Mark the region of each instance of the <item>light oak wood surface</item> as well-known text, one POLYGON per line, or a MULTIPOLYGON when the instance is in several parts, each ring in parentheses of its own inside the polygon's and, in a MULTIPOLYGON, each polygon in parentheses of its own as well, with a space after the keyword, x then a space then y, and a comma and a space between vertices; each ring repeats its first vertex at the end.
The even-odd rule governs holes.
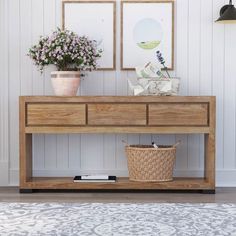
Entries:
POLYGON ((20 99, 20 190, 43 189, 99 189, 140 190, 144 189, 149 190, 203 190, 210 191, 215 189, 215 97, 183 97, 179 96, 175 97, 152 97, 142 96, 138 97, 128 96, 114 96, 108 97, 100 96, 63 97, 45 96, 22 96, 20 99), (73 183, 73 178, 38 178, 32 176, 32 133, 149 133, 176 134, 203 133, 205 138, 205 174, 204 178, 176 178, 174 181, 161 183, 155 182, 137 182, 129 181, 128 178, 120 178, 114 183, 73 183))
POLYGON ((21 96, 20 99, 26 102, 31 103, 86 103, 96 103, 94 104, 101 103, 145 103, 190 103, 209 103, 211 99, 211 97, 207 96, 75 96, 71 97, 67 96, 21 96))
POLYGON ((203 178, 175 178, 174 181, 168 182, 141 182, 131 181, 127 178, 118 178, 115 183, 74 183, 73 178, 67 177, 34 177, 27 182, 24 188, 27 189, 85 189, 105 189, 109 190, 114 189, 121 189, 140 190, 144 189, 149 190, 168 190, 166 189, 175 190, 181 189, 190 190, 197 190, 208 189, 212 186, 203 178))
POLYGON ((85 125, 86 121, 85 106, 85 104, 57 104, 53 103, 51 104, 41 103, 39 104, 28 104, 27 107, 27 126, 36 125, 61 125, 59 126, 68 125, 85 125))
POLYGON ((208 127, 197 127, 193 126, 189 127, 185 126, 172 127, 164 126, 166 127, 159 126, 161 127, 151 126, 141 126, 137 127, 137 126, 132 127, 128 126, 109 126, 105 125, 107 126, 78 126, 80 127, 75 126, 71 127, 57 126, 44 126, 26 127, 25 130, 26 133, 41 133, 48 134, 53 133, 57 134, 64 133, 64 134, 69 133, 94 133, 92 134, 98 133, 111 134, 109 133, 132 134, 137 134, 142 133, 151 134, 155 133, 166 134, 174 134, 172 133, 179 134, 201 134, 210 133, 210 128, 208 127))
POLYGON ((88 125, 128 125, 132 126, 141 125, 146 125, 147 120, 146 117, 146 105, 140 104, 89 104, 88 107, 88 125))
POLYGON ((207 126, 208 124, 208 104, 195 104, 188 103, 184 104, 157 104, 149 105, 149 125, 153 125, 180 126, 188 126, 192 125, 207 126))

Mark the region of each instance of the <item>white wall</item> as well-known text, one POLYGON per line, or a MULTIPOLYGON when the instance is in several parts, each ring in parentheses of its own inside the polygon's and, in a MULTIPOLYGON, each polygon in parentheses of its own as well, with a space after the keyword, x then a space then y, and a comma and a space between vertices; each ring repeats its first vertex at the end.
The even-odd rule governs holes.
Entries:
MULTIPOLYGON (((176 0, 176 31, 175 48, 176 52, 175 69, 171 75, 181 77, 181 95, 217 95, 217 186, 236 186, 235 129, 236 93, 235 89, 236 65, 235 59, 236 51, 236 25, 219 25, 214 23, 221 6, 224 5, 224 0, 176 0)), ((49 95, 53 94, 50 82, 49 68, 42 77, 26 56, 28 48, 38 40, 39 35, 47 34, 61 24, 61 0, 0 0, 0 87, 1 91, 0 110, 0 185, 18 185, 19 144, 18 135, 18 95, 49 95)), ((180 139, 184 142, 178 151, 176 166, 176 175, 191 175, 195 176, 202 175, 203 165, 203 137, 196 135, 151 135, 34 135, 34 175, 73 175, 84 172, 106 172, 121 175, 127 174, 126 162, 123 149, 122 138, 131 143, 150 143, 152 139, 159 138, 159 142, 168 144, 180 139)), ((84 95, 125 95, 129 93, 127 85, 127 77, 135 76, 133 72, 119 71, 119 57, 120 32, 119 19, 119 2, 117 8, 117 72, 94 72, 82 82, 79 94, 84 95)))

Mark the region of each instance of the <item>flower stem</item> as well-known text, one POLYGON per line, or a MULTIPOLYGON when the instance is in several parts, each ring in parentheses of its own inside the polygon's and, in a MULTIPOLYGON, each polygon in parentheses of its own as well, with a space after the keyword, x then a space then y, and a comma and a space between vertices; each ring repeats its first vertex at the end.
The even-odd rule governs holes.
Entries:
POLYGON ((167 67, 164 68, 169 78, 171 78, 169 73, 167 67))

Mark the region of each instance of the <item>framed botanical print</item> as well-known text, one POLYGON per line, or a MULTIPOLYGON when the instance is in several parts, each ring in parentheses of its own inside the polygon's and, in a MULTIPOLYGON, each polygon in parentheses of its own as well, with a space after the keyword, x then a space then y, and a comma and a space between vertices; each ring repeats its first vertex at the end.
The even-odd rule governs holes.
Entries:
POLYGON ((98 62, 98 66, 99 70, 116 70, 116 58, 115 54, 116 42, 116 1, 97 1, 75 0, 64 0, 62 3, 62 28, 65 29, 71 30, 82 36, 86 36, 92 39, 97 41, 98 49, 102 49, 102 55, 98 62))
POLYGON ((164 57, 166 66, 169 70, 173 70, 174 64, 174 0, 144 0, 136 1, 131 0, 129 1, 121 1, 121 70, 133 70, 137 66, 145 65, 149 62, 157 62, 156 53, 159 50, 164 57))

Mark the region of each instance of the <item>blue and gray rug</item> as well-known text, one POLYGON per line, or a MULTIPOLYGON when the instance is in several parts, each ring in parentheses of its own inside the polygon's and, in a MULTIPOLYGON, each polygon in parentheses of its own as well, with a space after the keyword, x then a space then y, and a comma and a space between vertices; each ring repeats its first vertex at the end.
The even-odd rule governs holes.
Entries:
POLYGON ((35 236, 48 235, 52 236, 56 235, 71 236, 93 236, 97 235, 102 236, 161 236, 193 236, 197 235, 206 236, 215 236, 236 235, 236 205, 230 204, 118 204, 99 204, 101 203, 85 204, 67 203, 63 204, 59 203, 42 204, 38 203, 0 203, 0 235, 6 236, 10 235, 15 236, 21 236, 26 235, 35 236))

